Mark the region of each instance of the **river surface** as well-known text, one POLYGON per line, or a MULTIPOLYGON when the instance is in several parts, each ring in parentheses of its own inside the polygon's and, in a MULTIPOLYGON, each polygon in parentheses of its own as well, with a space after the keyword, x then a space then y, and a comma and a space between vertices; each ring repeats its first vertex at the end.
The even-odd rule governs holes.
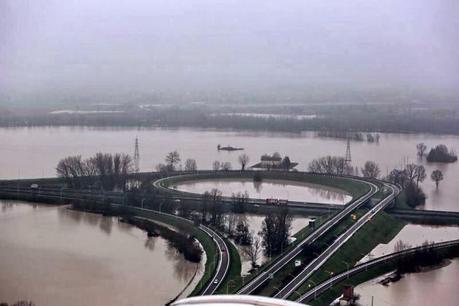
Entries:
POLYGON ((381 278, 376 279, 363 283, 355 288, 355 292, 361 294, 361 298, 359 302, 363 306, 370 306, 373 295, 373 306, 417 306, 422 305, 457 306, 459 299, 459 283, 458 279, 459 271, 459 258, 455 258, 447 267, 426 272, 409 274, 406 274, 400 281, 393 283, 386 287, 377 283, 381 278))
MULTIPOLYGON (((9 299, 36 297, 36 303, 51 305, 46 298, 53 294, 58 304, 80 304, 130 304, 143 305, 146 300, 165 301, 175 295, 186 281, 179 281, 180 260, 168 256, 166 243, 158 238, 153 251, 145 247, 145 235, 136 229, 126 230, 114 221, 108 234, 99 217, 84 218, 67 217, 67 210, 46 207, 38 210, 39 214, 28 212, 31 224, 11 231, 3 218, 0 223, 2 227, 0 259, 2 283, 10 287, 0 286, 0 297, 9 299), (81 228, 63 236, 55 229, 81 228), (43 216, 52 221, 37 224, 32 221, 43 216), (26 267, 24 276, 13 272, 26 267), (122 261, 140 255, 140 260, 122 261), (76 286, 77 290, 68 290, 69 285, 76 286), (41 212, 49 210, 52 218, 41 212), (42 232, 49 226, 55 230, 42 232), (7 245, 4 239, 10 236, 10 241, 7 245), (93 278, 88 278, 86 273, 94 274, 93 278), (99 218, 97 222, 89 222, 94 218, 99 218), (49 244, 57 251, 50 251, 49 244), (22 245, 25 249, 16 249, 22 245), (29 278, 34 282, 25 282, 29 278), (10 279, 5 283, 5 277, 10 279)), ((214 160, 231 162, 234 169, 238 167, 237 161, 241 151, 231 152, 217 151, 217 144, 246 148, 243 152, 249 155, 251 165, 257 163, 262 154, 278 152, 282 155, 288 155, 292 162, 299 162, 298 169, 305 170, 312 159, 327 155, 344 155, 347 141, 340 139, 320 138, 311 133, 298 134, 280 133, 224 131, 189 129, 117 129, 52 127, 48 128, 0 128, 0 178, 6 178, 55 176, 55 168, 59 160, 65 156, 79 154, 86 158, 97 152, 123 152, 133 154, 135 137, 140 139, 140 166, 142 171, 152 171, 168 152, 176 150, 180 153, 183 163, 186 158, 195 158, 199 169, 210 169, 214 160)), ((431 164, 418 160, 416 153, 416 144, 423 141, 429 148, 438 144, 444 144, 459 152, 459 137, 422 134, 382 134, 379 143, 351 142, 352 165, 362 167, 366 160, 376 160, 385 176, 391 169, 409 162, 418 162, 425 165, 429 177, 433 169, 441 169, 445 177, 438 190, 428 177, 421 185, 427 196, 425 208, 449 211, 459 211, 459 163, 447 164, 431 164)), ((375 287, 369 296, 379 293, 374 305, 457 305, 459 282, 459 263, 457 259, 448 267, 420 274, 410 274, 403 280, 386 288, 375 287), (390 301, 383 304, 378 301, 390 301)), ((425 231, 434 236, 416 237, 419 228, 403 230, 393 243, 402 236, 412 245, 426 239, 438 241, 448 229, 427 227, 425 231)), ((382 252, 391 251, 392 246, 379 246, 382 252)), ((15 214, 23 209, 14 208, 15 214)))
POLYGON ((280 180, 268 180, 266 179, 261 182, 255 182, 251 179, 214 179, 212 180, 202 180, 182 181, 172 186, 174 189, 186 192, 202 194, 215 188, 221 191, 223 196, 231 197, 234 193, 241 192, 247 192, 250 198, 263 199, 278 199, 302 202, 337 204, 344 205, 353 198, 345 192, 338 189, 300 182, 280 180))
POLYGON ((198 268, 199 272, 188 292, 193 289, 201 274, 202 266, 187 261, 173 249, 169 248, 167 241, 160 237, 148 238, 144 232, 133 226, 118 222, 116 218, 69 210, 65 207, 61 207, 20 202, 0 201, 0 300, 12 303, 19 300, 32 300, 37 306, 68 305, 163 305, 184 288, 198 268))

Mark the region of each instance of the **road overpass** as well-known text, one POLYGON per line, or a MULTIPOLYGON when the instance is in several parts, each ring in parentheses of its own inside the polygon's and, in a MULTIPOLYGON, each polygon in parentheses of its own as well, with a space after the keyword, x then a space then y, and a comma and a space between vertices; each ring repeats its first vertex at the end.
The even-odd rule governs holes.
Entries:
POLYGON ((356 209, 364 205, 379 189, 376 184, 368 183, 370 186, 370 190, 360 198, 347 205, 344 209, 328 220, 290 250, 280 255, 280 256, 275 262, 270 264, 265 270, 261 271, 259 275, 249 282, 236 293, 241 294, 250 294, 254 291, 292 260, 302 252, 304 246, 312 243, 326 233, 356 209))
POLYGON ((345 243, 361 228, 368 222, 378 213, 386 208, 393 201, 400 191, 395 185, 385 184, 385 186, 391 192, 386 197, 379 202, 376 206, 361 217, 348 229, 333 242, 327 249, 314 259, 295 277, 276 294, 275 297, 286 299, 317 270, 345 243))

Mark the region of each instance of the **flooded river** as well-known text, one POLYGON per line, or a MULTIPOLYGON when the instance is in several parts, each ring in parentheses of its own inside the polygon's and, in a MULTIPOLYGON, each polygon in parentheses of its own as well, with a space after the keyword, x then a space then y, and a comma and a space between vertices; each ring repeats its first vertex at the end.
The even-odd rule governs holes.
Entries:
MULTIPOLYGON (((199 169, 211 169, 214 160, 231 162, 234 169, 238 168, 238 156, 243 152, 250 156, 250 165, 257 163, 262 154, 278 152, 283 156, 288 155, 292 162, 299 162, 298 169, 305 170, 312 159, 327 155, 339 155, 344 156, 346 148, 346 140, 315 137, 313 133, 298 134, 255 132, 232 132, 191 129, 141 129, 111 128, 103 129, 75 127, 45 128, 0 128, 0 152, 2 156, 0 163, 0 178, 55 176, 55 168, 59 160, 65 156, 79 154, 86 157, 100 151, 107 152, 124 152, 133 154, 135 137, 139 137, 140 147, 140 166, 143 171, 152 171, 157 163, 164 162, 165 154, 176 149, 180 154, 183 162, 188 158, 196 159, 199 169), (218 144, 242 147, 246 150, 230 152, 217 150, 218 144)), ((423 142, 429 147, 442 143, 459 152, 459 137, 421 134, 416 135, 400 134, 382 134, 379 143, 351 142, 352 165, 362 167, 366 160, 374 160, 379 164, 383 175, 406 162, 417 162, 416 151, 416 143, 423 142)), ((449 164, 429 164, 424 161, 429 176, 433 169, 441 169, 445 177, 437 191, 429 177, 421 184, 427 196, 426 209, 433 209, 459 211, 459 197, 456 192, 456 188, 459 184, 459 163, 449 164)))
MULTIPOLYGON (((119 222, 114 218, 69 210, 65 207, 59 207, 18 202, 0 201, 0 301, 13 302, 20 300, 32 300, 37 306, 70 305, 163 305, 184 288, 197 269, 201 271, 202 267, 187 261, 173 249, 169 248, 167 242, 160 237, 150 238, 138 228, 119 222)), ((195 281, 189 289, 194 289, 195 281)), ((195 280, 199 279, 200 271, 195 280)))
MULTIPOLYGON (((10 301, 21 298, 33 299, 39 305, 76 305, 125 304, 146 305, 146 301, 164 302, 180 291, 194 270, 182 259, 170 255, 165 240, 157 237, 152 249, 141 231, 97 216, 73 212, 61 208, 40 206, 36 208, 22 204, 10 207, 2 204, 0 240, 0 298, 10 301), (53 295, 53 301, 47 300, 53 295)), ((256 164, 262 154, 277 152, 299 163, 298 170, 305 170, 311 159, 326 155, 345 155, 346 140, 315 137, 313 133, 293 134, 255 132, 229 132, 209 130, 175 129, 103 129, 62 127, 58 128, 32 128, 0 129, 0 178, 55 176, 55 166, 61 157, 78 154, 87 157, 99 151, 133 153, 135 137, 139 138, 141 171, 151 171, 170 151, 177 150, 184 161, 187 157, 196 159, 199 169, 210 169, 214 160, 231 162, 235 170, 240 151, 233 152, 217 151, 217 144, 243 147, 250 158, 250 164, 256 164)), ((429 305, 435 297, 438 305, 457 305, 459 284, 457 259, 449 266, 436 271, 410 275, 398 283, 386 288, 374 287, 364 298, 375 294, 375 305, 429 305)), ((418 162, 416 155, 416 143, 423 142, 429 147, 442 143, 455 150, 459 151, 459 136, 382 134, 379 143, 351 142, 352 165, 361 167, 366 160, 374 160, 380 165, 383 175, 407 162, 418 162)), ((459 164, 430 164, 420 160, 426 166, 428 177, 433 169, 441 169, 445 177, 437 191, 434 183, 428 178, 421 184, 427 196, 426 209, 459 211, 459 164)), ((454 229, 424 227, 426 235, 415 236, 419 229, 411 226, 399 233, 412 246, 426 239, 436 241, 453 231, 451 238, 458 238, 454 229)), ((374 253, 390 251, 393 246, 381 246, 374 253)))

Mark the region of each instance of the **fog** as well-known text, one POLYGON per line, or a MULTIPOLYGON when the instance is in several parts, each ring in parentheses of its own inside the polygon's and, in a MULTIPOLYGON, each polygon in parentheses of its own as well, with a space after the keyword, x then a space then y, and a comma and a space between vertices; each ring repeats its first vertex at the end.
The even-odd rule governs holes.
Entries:
POLYGON ((356 99, 372 102, 389 97, 405 101, 429 97, 456 97, 459 93, 459 61, 456 56, 459 45, 459 0, 349 0, 326 1, 322 0, 276 1, 224 0, 145 1, 81 0, 77 1, 33 0, 1 0, 0 5, 0 105, 54 103, 116 103, 162 101, 223 101, 230 99, 240 101, 299 102, 356 99))

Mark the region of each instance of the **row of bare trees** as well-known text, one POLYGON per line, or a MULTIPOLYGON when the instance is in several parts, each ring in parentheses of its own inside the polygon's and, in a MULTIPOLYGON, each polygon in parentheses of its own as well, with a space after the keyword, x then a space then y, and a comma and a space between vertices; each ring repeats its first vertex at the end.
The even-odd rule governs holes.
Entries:
POLYGON ((92 186, 106 190, 120 189, 125 190, 128 177, 133 171, 133 161, 130 155, 118 153, 114 154, 104 153, 98 153, 89 158, 83 159, 80 155, 74 156, 69 156, 60 160, 56 168, 57 175, 65 180, 68 185, 77 188, 92 186))

